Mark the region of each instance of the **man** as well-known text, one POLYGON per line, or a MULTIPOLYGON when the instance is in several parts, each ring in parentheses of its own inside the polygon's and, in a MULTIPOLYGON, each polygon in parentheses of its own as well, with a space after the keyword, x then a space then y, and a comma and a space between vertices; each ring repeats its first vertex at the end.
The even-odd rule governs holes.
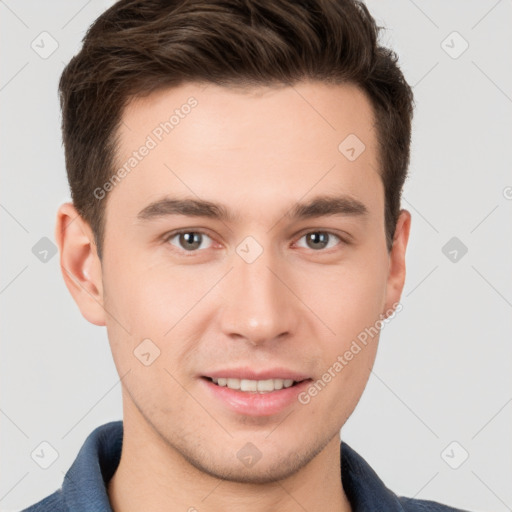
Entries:
POLYGON ((375 358, 380 328, 400 310, 411 216, 399 203, 408 165, 413 96, 391 52, 377 45, 377 26, 363 4, 349 0, 301 1, 175 1, 121 0, 105 12, 89 29, 81 51, 64 70, 60 84, 66 162, 73 202, 59 207, 56 229, 62 273, 70 292, 87 321, 106 328, 114 360, 123 384, 123 421, 102 425, 90 434, 59 490, 26 511, 271 511, 456 510, 437 503, 399 497, 392 493, 358 454, 340 440, 339 432, 361 398, 375 358))

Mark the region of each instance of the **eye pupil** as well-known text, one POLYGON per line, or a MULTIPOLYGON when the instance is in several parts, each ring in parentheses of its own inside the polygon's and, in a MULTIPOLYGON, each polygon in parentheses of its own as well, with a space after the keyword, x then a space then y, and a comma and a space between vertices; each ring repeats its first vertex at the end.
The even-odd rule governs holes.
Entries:
POLYGON ((311 248, 315 249, 322 248, 326 246, 328 242, 328 235, 327 233, 319 232, 313 232, 315 233, 310 233, 307 235, 308 245, 310 245, 311 248), (312 240, 313 244, 313 245, 308 244, 312 240), (322 245, 314 245, 317 244, 319 243, 322 245))
POLYGON ((182 245, 186 250, 190 250, 197 249, 201 244, 201 233, 189 232, 187 233, 180 233, 180 244, 183 240, 187 243, 182 245))

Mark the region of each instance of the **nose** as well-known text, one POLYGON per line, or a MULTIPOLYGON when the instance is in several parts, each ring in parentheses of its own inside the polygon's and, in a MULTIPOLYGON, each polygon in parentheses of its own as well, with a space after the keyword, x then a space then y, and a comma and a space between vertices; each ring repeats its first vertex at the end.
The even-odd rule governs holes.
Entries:
POLYGON ((290 288, 291 271, 283 271, 284 265, 280 264, 271 255, 271 250, 263 252, 255 261, 249 263, 240 258, 235 253, 234 262, 234 267, 228 279, 224 282, 222 295, 225 299, 221 311, 221 326, 224 334, 232 338, 240 338, 254 345, 269 344, 276 340, 290 335, 298 328, 301 315, 301 303, 290 288))

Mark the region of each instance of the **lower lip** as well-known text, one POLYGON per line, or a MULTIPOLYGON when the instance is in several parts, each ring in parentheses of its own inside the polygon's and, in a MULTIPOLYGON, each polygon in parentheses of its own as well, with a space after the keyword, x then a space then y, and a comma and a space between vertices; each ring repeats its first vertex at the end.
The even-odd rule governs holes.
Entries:
POLYGON ((240 414, 255 416, 267 416, 279 413, 298 400, 297 396, 300 392, 305 390, 311 383, 311 379, 305 380, 291 387, 264 393, 254 392, 247 392, 231 389, 225 386, 219 386, 213 382, 206 378, 201 378, 210 393, 225 404, 232 410, 240 414))

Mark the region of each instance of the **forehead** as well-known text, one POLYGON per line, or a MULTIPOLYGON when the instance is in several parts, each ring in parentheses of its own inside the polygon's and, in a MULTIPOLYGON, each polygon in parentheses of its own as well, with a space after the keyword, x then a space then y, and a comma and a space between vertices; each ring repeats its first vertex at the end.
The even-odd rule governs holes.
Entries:
POLYGON ((372 107, 363 92, 353 85, 332 85, 316 82, 302 82, 292 86, 247 88, 243 89, 190 83, 131 101, 124 111, 120 128, 115 171, 125 170, 111 191, 107 208, 132 218, 144 207, 165 195, 194 197, 231 204, 238 217, 245 212, 249 215, 257 214, 261 221, 276 205, 321 194, 347 194, 369 205, 369 210, 383 208, 383 187, 378 172, 377 141, 372 107))

